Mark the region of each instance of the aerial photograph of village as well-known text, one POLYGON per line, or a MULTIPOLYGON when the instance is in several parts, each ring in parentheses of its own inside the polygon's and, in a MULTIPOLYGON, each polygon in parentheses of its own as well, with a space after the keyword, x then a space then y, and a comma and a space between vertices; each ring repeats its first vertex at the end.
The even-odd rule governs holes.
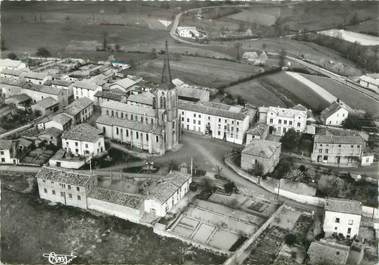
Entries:
POLYGON ((5 1, 0 2, 1 31, 0 84, 0 264, 66 264, 305 265, 378 265, 379 229, 378 190, 379 168, 379 1, 313 1, 289 0, 231 1, 5 1))

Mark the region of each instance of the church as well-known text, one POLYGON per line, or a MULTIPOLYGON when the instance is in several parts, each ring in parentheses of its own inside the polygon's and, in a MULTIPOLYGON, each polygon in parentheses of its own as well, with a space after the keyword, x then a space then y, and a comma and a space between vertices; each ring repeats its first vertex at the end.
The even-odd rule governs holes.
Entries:
POLYGON ((152 154, 163 154, 167 151, 171 150, 178 145, 180 138, 180 127, 178 113, 178 95, 176 86, 172 83, 172 79, 169 58, 167 41, 166 40, 164 60, 161 79, 159 86, 129 97, 122 101, 114 100, 100 102, 101 115, 96 121, 96 127, 103 131, 104 136, 110 139, 118 141, 122 143, 130 144, 132 148, 137 148, 148 152, 152 154), (135 104, 137 98, 145 104, 135 104))

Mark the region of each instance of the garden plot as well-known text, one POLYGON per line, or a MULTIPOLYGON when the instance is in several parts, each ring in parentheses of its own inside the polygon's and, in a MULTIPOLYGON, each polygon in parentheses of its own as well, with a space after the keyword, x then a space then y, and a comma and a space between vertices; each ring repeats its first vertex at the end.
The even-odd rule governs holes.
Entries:
POLYGON ((208 201, 197 200, 192 204, 190 205, 174 225, 172 229, 173 233, 196 242, 214 247, 227 252, 239 239, 243 235, 252 235, 266 219, 259 216, 257 216, 208 201))
POLYGON ((24 163, 32 164, 41 165, 45 163, 53 156, 54 152, 53 150, 47 150, 49 149, 44 150, 40 148, 38 148, 36 149, 31 151, 23 158, 21 162, 24 163))

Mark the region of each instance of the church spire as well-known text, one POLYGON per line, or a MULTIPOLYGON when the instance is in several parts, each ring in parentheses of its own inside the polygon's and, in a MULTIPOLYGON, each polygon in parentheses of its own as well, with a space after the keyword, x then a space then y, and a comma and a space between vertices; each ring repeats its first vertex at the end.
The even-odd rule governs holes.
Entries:
POLYGON ((162 71, 161 82, 161 87, 165 89, 169 89, 174 88, 174 84, 172 83, 172 79, 170 66, 169 62, 168 43, 166 39, 165 46, 165 51, 164 62, 162 71))

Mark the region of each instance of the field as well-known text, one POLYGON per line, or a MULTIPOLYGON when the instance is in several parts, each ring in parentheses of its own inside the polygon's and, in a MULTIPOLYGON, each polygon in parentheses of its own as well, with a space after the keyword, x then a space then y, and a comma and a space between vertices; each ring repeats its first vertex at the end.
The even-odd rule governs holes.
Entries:
POLYGON ((370 34, 370 35, 379 36, 379 28, 378 26, 379 20, 377 17, 376 19, 372 19, 359 23, 358 24, 346 27, 347 30, 363 33, 370 34))
POLYGON ((379 107, 376 101, 361 93, 343 84, 333 80, 329 78, 304 74, 304 76, 313 82, 321 86, 328 91, 345 102, 350 106, 359 109, 365 110, 374 117, 379 117, 379 107))
POLYGON ((124 221, 113 217, 95 216, 75 208, 58 206, 50 206, 45 202, 39 200, 36 193, 23 193, 9 190, 9 185, 18 186, 14 190, 25 190, 25 182, 20 182, 22 175, 12 177, 8 175, 2 175, 1 208, 2 218, 1 233, 2 237, 1 246, 2 262, 10 264, 46 264, 47 260, 41 254, 52 252, 66 254, 74 253, 77 257, 72 263, 77 264, 178 264, 182 261, 198 264, 221 264, 225 258, 211 254, 207 252, 195 249, 177 240, 162 238, 153 233, 152 229, 124 221))
POLYGON ((286 104, 274 93, 268 89, 260 82, 256 80, 252 80, 250 81, 241 83, 226 89, 227 92, 234 96, 240 96, 249 103, 256 106, 263 106, 261 105, 270 106, 279 106, 286 107, 286 104))
POLYGON ((314 110, 318 111, 324 108, 329 105, 326 101, 313 91, 305 85, 288 75, 284 72, 280 72, 261 78, 261 82, 263 82, 274 89, 285 95, 288 100, 293 102, 293 104, 301 104, 314 110))
MULTIPOLYGON (((261 68, 245 64, 241 64, 233 62, 214 59, 193 57, 189 56, 180 56, 170 61, 170 64, 173 78, 178 78, 189 83, 214 88, 253 74, 258 73, 261 68)), ((142 76, 149 77, 153 80, 156 81, 160 80, 163 64, 163 60, 160 58, 146 63, 137 68, 137 74, 142 76)))

